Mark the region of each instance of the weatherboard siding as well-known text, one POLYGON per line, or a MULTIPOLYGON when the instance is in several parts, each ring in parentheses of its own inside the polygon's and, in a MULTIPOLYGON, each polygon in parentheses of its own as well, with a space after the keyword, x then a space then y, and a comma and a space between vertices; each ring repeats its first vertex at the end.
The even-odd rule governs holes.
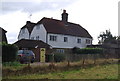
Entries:
POLYGON ((67 35, 57 34, 48 33, 47 37, 48 39, 48 44, 52 46, 54 48, 71 48, 75 47, 84 48, 88 45, 90 44, 86 44, 86 39, 88 39, 92 41, 90 38, 86 38, 74 36, 67 35), (57 40, 55 41, 50 41, 50 36, 56 36, 57 38, 57 40), (64 37, 67 37, 68 39, 68 41, 66 42, 64 42, 64 37), (77 43, 77 39, 81 39, 81 43, 77 43))
POLYGON ((39 40, 41 40, 46 43, 46 34, 47 34, 45 29, 43 25, 44 24, 39 24, 41 25, 36 25, 33 29, 31 33, 30 39, 32 39, 34 36, 34 40, 38 40, 37 38, 39 35, 39 40))
POLYGON ((81 37, 69 35, 59 34, 47 33, 47 32, 43 24, 39 24, 35 26, 34 27, 29 37, 29 33, 27 29, 28 28, 21 29, 20 32, 18 39, 20 40, 21 39, 30 39, 34 38, 34 40, 40 40, 52 46, 52 48, 71 48, 75 47, 84 48, 88 45, 90 45, 92 44, 92 40, 91 38, 81 37), (54 36, 58 38, 57 39, 56 41, 52 41, 50 40, 50 36, 54 36), (87 45, 86 40, 90 40, 91 42, 90 44, 88 44, 87 45), (64 37, 67 37, 67 39, 69 41, 65 42, 64 41, 64 37), (80 39, 80 43, 78 43, 78 41, 76 40, 80 39), (39 39, 36 38, 39 36, 39 39))
POLYGON ((22 30, 21 28, 18 38, 18 40, 25 39, 29 39, 29 33, 27 28, 23 28, 22 30))

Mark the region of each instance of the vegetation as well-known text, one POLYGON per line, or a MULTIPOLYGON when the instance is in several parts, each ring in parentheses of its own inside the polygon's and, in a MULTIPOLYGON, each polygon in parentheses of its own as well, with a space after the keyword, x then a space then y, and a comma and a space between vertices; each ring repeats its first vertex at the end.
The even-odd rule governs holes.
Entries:
POLYGON ((0 46, 2 46, 2 62, 12 62, 16 60, 16 59, 18 48, 16 45, 12 44, 7 44, 3 42, 4 43, 0 43, 0 46))
POLYGON ((83 49, 77 48, 73 48, 73 53, 78 54, 102 54, 103 53, 103 49, 101 48, 81 48, 83 49))
POLYGON ((2 78, 5 79, 118 79, 118 64, 109 64, 107 65, 103 65, 85 68, 80 68, 80 67, 76 69, 66 70, 68 71, 56 72, 50 72, 46 74, 41 74, 37 73, 31 74, 31 73, 26 75, 26 74, 21 75, 7 76, 2 78))
POLYGON ((120 37, 118 36, 113 36, 111 32, 109 31, 111 30, 106 30, 106 32, 102 32, 98 37, 99 42, 97 43, 101 44, 108 43, 112 43, 117 44, 118 42, 119 40, 120 42, 120 37))
POLYGON ((59 53, 54 53, 56 54, 52 54, 46 55, 47 59, 46 61, 49 62, 61 62, 65 60, 65 54, 59 53))
POLYGON ((54 61, 56 62, 60 62, 65 60, 65 54, 60 53, 62 54, 58 53, 56 54, 54 54, 54 61))
POLYGON ((9 68, 16 70, 20 69, 28 65, 24 64, 20 64, 22 63, 15 61, 13 62, 3 62, 2 65, 3 65, 2 68, 5 69, 11 69, 9 68))

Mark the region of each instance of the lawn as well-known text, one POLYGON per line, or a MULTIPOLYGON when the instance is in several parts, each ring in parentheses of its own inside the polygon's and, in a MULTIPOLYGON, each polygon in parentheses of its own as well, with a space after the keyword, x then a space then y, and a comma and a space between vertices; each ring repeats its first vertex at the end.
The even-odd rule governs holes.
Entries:
POLYGON ((55 72, 51 72, 44 74, 35 73, 33 74, 22 75, 18 76, 20 75, 8 76, 2 78, 5 79, 118 79, 118 64, 109 64, 105 65, 99 65, 91 67, 85 68, 80 68, 74 69, 67 71, 55 72))

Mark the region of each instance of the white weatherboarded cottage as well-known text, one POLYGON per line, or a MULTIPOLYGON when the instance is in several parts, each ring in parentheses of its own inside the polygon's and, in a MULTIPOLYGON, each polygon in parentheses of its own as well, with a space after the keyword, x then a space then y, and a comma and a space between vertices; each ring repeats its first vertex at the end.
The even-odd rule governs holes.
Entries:
POLYGON ((28 20, 25 26, 21 28, 18 38, 18 40, 24 39, 41 40, 46 43, 52 46, 52 48, 73 48, 75 47, 84 48, 88 45, 91 45, 92 43, 92 37, 88 32, 88 31, 78 24, 73 23, 69 22, 68 21, 68 13, 67 15, 66 10, 64 10, 62 14, 62 20, 58 20, 50 18, 45 18, 45 17, 41 19, 41 20, 36 23, 32 23, 29 21, 28 20))

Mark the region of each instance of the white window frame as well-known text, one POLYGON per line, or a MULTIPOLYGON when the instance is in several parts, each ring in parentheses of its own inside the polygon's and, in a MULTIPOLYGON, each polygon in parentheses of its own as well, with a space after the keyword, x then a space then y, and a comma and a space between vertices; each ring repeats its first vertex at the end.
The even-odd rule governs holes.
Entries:
POLYGON ((48 36, 50 37, 49 40, 52 41, 57 41, 57 36, 52 35, 48 36))

